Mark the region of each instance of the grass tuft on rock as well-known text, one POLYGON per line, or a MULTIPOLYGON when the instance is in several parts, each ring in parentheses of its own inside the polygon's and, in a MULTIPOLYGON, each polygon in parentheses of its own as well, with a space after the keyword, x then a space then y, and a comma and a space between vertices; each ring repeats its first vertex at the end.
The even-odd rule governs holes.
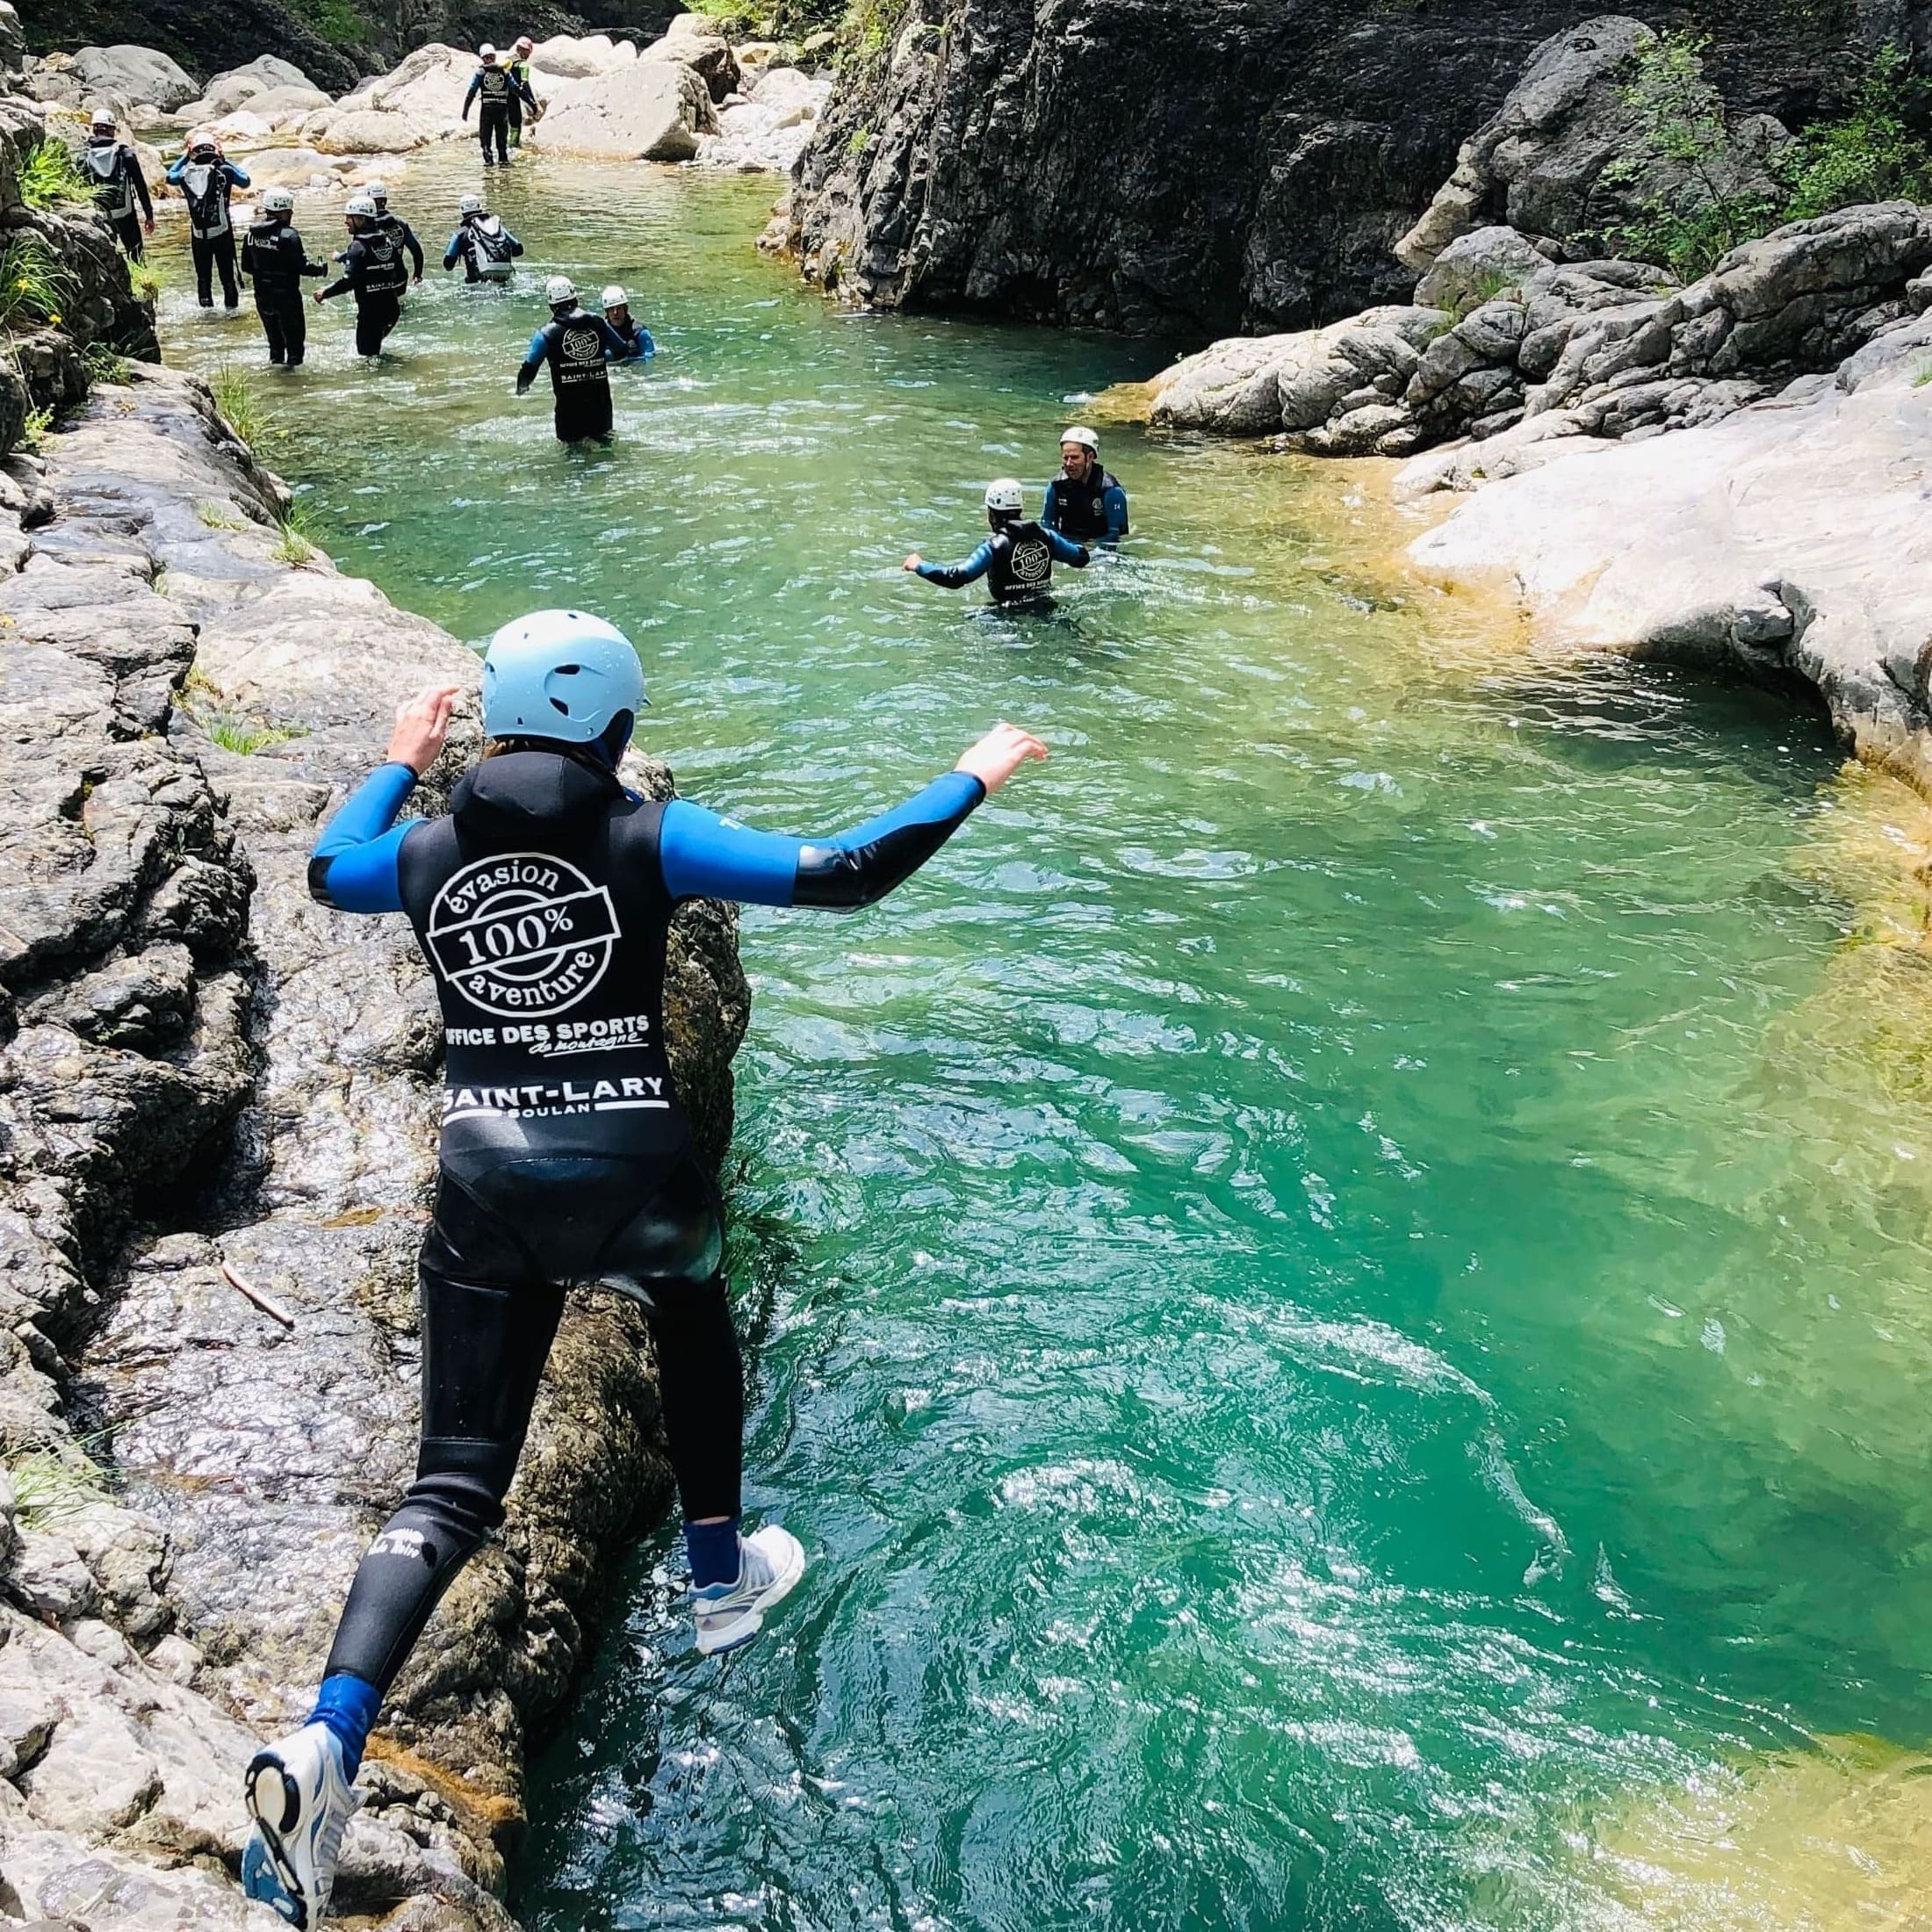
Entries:
POLYGON ((274 432, 271 416, 255 392, 245 373, 233 365, 222 363, 208 378, 208 384, 218 413, 235 437, 253 451, 259 451, 272 438, 274 432))
POLYGON ((81 169, 66 142, 47 137, 28 150, 19 165, 18 178, 22 202, 30 210, 47 210, 64 205, 93 205, 94 187, 81 169))
POLYGON ((107 1500, 110 1493, 105 1473, 84 1456, 63 1457, 48 1449, 28 1452, 7 1464, 18 1522, 31 1530, 44 1530, 107 1500))
POLYGON ((81 353, 91 384, 124 386, 133 381, 133 363, 108 344, 97 342, 87 345, 81 353))
POLYGON ((280 538, 271 553, 277 559, 298 567, 312 561, 317 553, 317 547, 312 540, 312 528, 303 505, 292 501, 278 521, 280 538))
POLYGON ((39 234, 25 232, 13 234, 0 249, 0 329, 16 330, 60 321, 62 308, 71 302, 79 286, 76 277, 39 234))

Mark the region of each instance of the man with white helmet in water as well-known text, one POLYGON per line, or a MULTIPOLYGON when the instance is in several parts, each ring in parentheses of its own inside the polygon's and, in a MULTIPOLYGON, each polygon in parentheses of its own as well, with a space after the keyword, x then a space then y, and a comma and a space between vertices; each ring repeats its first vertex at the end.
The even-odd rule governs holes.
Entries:
POLYGON ((514 260, 523 254, 523 245, 494 213, 487 213, 482 197, 472 192, 461 195, 458 204, 458 226, 451 237, 442 263, 446 271, 462 263, 467 284, 507 282, 513 274, 514 260))
POLYGON ((612 411, 607 364, 630 359, 636 352, 603 318, 581 308, 573 282, 566 275, 550 277, 544 291, 551 318, 535 333, 516 378, 516 394, 527 394, 540 368, 548 364, 553 387, 555 433, 559 440, 572 444, 588 440, 609 443, 612 429, 612 411))
POLYGON ((649 331, 631 316, 625 290, 620 285, 613 284, 603 287, 601 299, 604 319, 611 328, 630 347, 631 357, 639 359, 655 355, 655 345, 649 331))
POLYGON ((374 201, 366 192, 357 192, 345 203, 344 220, 350 236, 348 246, 337 258, 344 273, 314 295, 318 305, 343 292, 353 292, 357 307, 356 343, 357 354, 372 357, 379 355, 385 341, 400 319, 401 297, 407 284, 407 272, 398 242, 381 227, 374 201))
POLYGON ((696 1651, 716 1656, 749 1643, 807 1570, 804 1545, 783 1526, 740 1527, 744 1378, 724 1271, 719 1193, 696 1147, 667 1056, 664 991, 672 915, 692 898, 847 912, 871 905, 908 880, 1024 762, 1048 755, 1039 739, 1001 723, 913 797, 854 830, 806 840, 753 830, 683 797, 649 800, 625 789, 617 770, 646 695, 636 651, 620 631, 588 612, 547 610, 512 621, 493 637, 482 668, 483 757, 451 790, 447 814, 396 823, 414 787, 442 751, 460 687, 429 688, 399 706, 386 759, 337 811, 318 839, 307 875, 314 898, 341 913, 406 913, 436 987, 443 1034, 443 1104, 436 1206, 419 1256, 422 1409, 416 1477, 357 1568, 308 1721, 250 1761, 243 1790, 254 1825, 241 1863, 244 1891, 306 1932, 327 1913, 359 1763, 382 1702, 439 1601, 483 1540, 500 1526, 553 1338, 572 1289, 604 1285, 640 1302, 655 1345, 660 1416, 681 1508, 696 1651))
POLYGON ((1091 561, 1088 549, 1025 517, 1023 488, 1016 479, 999 479, 987 486, 984 502, 991 535, 963 562, 948 565, 931 564, 915 551, 905 559, 902 568, 944 588, 955 589, 986 576, 993 600, 1001 606, 1021 605, 1045 600, 1050 592, 1052 564, 1057 560, 1082 569, 1091 561))
POLYGON ((299 281, 303 277, 325 275, 327 263, 308 261, 303 239, 292 225, 293 197, 286 188, 268 188, 259 197, 256 220, 249 227, 241 250, 240 269, 253 283, 256 309, 268 343, 270 364, 296 367, 304 363, 306 349, 306 316, 299 281))
POLYGON ((378 226, 393 239, 409 261, 412 281, 419 285, 422 281, 425 260, 424 251, 412 227, 403 218, 390 208, 388 190, 386 182, 378 178, 368 181, 364 189, 376 207, 378 226))
POLYGON ((128 258, 138 263, 143 258, 143 234, 153 234, 155 226, 149 190, 134 148, 119 141, 117 119, 112 107, 97 104, 90 112, 87 141, 79 155, 82 172, 93 187, 97 209, 107 220, 128 258))
POLYGON ((485 43, 479 49, 479 63, 465 97, 460 118, 466 122, 472 101, 479 101, 479 133, 484 167, 510 165, 507 138, 510 100, 514 92, 535 112, 537 105, 526 84, 515 79, 508 66, 500 61, 494 45, 485 43))
POLYGON ((1063 471, 1048 487, 1041 520, 1043 526, 1078 541, 1114 544, 1128 534, 1128 499, 1119 481, 1100 465, 1099 437, 1090 427, 1074 425, 1063 431, 1060 441, 1063 471))
POLYGON ((251 184, 248 173, 225 157, 213 132, 198 127, 189 133, 182 156, 167 170, 167 181, 183 190, 189 216, 191 249, 200 307, 213 307, 213 274, 219 269, 226 310, 232 314, 238 308, 237 253, 230 211, 232 190, 251 184))

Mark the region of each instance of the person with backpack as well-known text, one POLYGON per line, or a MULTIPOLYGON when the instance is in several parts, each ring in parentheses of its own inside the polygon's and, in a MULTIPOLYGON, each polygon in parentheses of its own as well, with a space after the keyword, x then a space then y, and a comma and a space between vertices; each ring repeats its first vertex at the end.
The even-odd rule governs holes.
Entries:
POLYGON ((986 576, 993 601, 1003 607, 1042 602, 1050 595, 1052 564, 1056 560, 1084 569, 1092 559, 1087 548, 1025 516, 1023 488, 1016 479, 999 479, 989 485, 984 499, 991 533, 965 561, 947 565, 931 564, 915 551, 905 559, 903 568, 943 588, 957 588, 986 576))
POLYGON ((94 184, 96 207, 110 225, 129 260, 138 263, 144 259, 143 234, 153 234, 155 225, 150 193, 135 150, 119 140, 116 116, 110 107, 99 104, 90 111, 88 140, 78 158, 83 174, 94 184))
POLYGON ((344 271, 341 277, 315 293, 313 299, 319 305, 345 292, 353 293, 357 307, 356 345, 357 353, 365 357, 379 356, 386 339, 400 319, 401 297, 409 279, 400 247, 395 237, 382 228, 373 199, 365 192, 352 195, 345 205, 344 217, 350 237, 348 247, 337 258, 344 271))
POLYGON ((253 284, 256 308, 269 347, 270 364, 293 368, 303 364, 306 350, 306 317, 300 285, 302 277, 325 275, 328 264, 308 260, 301 236, 292 225, 293 197, 286 188, 269 188, 260 197, 256 220, 249 227, 241 249, 240 270, 253 284))
POLYGON ((558 439, 568 444, 591 440, 608 443, 612 433, 612 407, 607 364, 631 359, 638 352, 603 318, 581 308, 574 284, 566 276, 552 276, 546 284, 545 297, 552 318, 535 333, 516 378, 516 394, 528 393, 540 368, 548 364, 554 392, 554 429, 558 439))
POLYGON ((514 260, 523 254, 523 245, 494 213, 487 213, 481 196, 466 192, 458 200, 459 225, 451 237, 442 263, 447 272, 462 263, 467 284, 508 282, 514 271, 514 260))
POLYGON ((225 158, 214 136, 204 128, 190 133, 183 155, 168 170, 167 180, 184 191, 189 218, 191 244, 199 306, 213 308, 213 278, 219 269, 226 310, 232 314, 239 306, 236 243, 230 211, 233 189, 251 184, 248 173, 225 158))

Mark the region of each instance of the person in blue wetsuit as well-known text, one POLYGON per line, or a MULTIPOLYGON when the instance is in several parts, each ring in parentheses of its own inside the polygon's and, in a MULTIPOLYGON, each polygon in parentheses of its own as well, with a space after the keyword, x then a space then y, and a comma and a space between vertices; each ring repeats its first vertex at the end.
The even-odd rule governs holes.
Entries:
POLYGON ((237 252, 230 207, 233 188, 250 186, 249 174, 225 158, 213 134, 204 128, 190 133, 182 155, 167 169, 167 181, 183 190, 189 214, 191 249, 200 307, 213 307, 213 275, 219 269, 226 310, 232 314, 238 307, 237 252))
POLYGON ((663 1424, 681 1504, 698 1652, 715 1654, 748 1642, 806 1568, 802 1545, 782 1526, 740 1530, 742 1369, 723 1274, 719 1193, 695 1149, 667 1057, 663 998, 668 926, 679 903, 696 898, 846 912, 871 905, 909 878, 1024 761, 1047 756, 1039 739, 1002 723, 911 800, 846 833, 806 840, 756 832, 685 799, 649 800, 624 789, 616 771, 646 695, 635 650, 618 630, 579 611, 542 611, 505 625, 490 642, 482 673, 483 758, 453 787, 447 816, 397 821, 418 779, 442 751, 458 688, 431 688, 399 707, 387 758, 327 824, 310 860, 309 890, 322 905, 345 912, 407 914, 437 991, 445 1048, 438 1193, 420 1257, 423 1409, 416 1479, 357 1567, 309 1721, 250 1762, 244 1792, 254 1823, 242 1864, 244 1889, 303 1928, 325 1912, 357 1769, 381 1698, 457 1573, 501 1521, 549 1349, 572 1286, 604 1283, 639 1299, 656 1343, 663 1424))
POLYGON ((935 566, 915 552, 905 559, 903 568, 946 588, 960 588, 986 576, 994 602, 1003 606, 1042 602, 1050 592, 1052 563, 1057 560, 1082 569, 1091 561, 1088 549, 1024 517, 1024 494, 1017 479, 1001 478, 988 486, 984 500, 991 535, 967 559, 958 563, 935 566))
POLYGON ((515 380, 519 397, 528 393, 539 370, 548 364, 554 393, 554 429, 559 440, 569 444, 590 439, 608 443, 612 433, 612 409, 607 364, 631 359, 639 352, 602 318, 581 308, 574 285, 566 276, 550 277, 544 291, 552 318, 535 333, 515 380))
POLYGON ((507 282, 513 275, 515 260, 524 253, 522 243, 504 226, 498 216, 487 213, 481 196, 468 192, 460 197, 458 205, 459 225, 450 238, 442 263, 446 271, 463 263, 467 284, 507 282))
POLYGON ((656 352, 654 342, 648 329, 631 316, 626 292, 621 285, 612 284, 602 288, 601 301, 604 320, 630 347, 634 360, 654 357, 656 352))
POLYGON ((1099 437, 1091 428, 1072 425, 1063 432, 1060 441, 1063 471, 1048 486, 1040 523, 1073 540, 1112 545, 1129 534, 1128 499, 1121 483, 1100 464, 1099 437))

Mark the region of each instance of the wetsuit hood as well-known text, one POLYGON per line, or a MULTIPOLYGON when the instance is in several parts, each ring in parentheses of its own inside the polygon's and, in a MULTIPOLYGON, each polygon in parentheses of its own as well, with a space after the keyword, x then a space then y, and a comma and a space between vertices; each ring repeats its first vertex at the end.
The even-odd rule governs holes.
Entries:
POLYGON ((615 774, 595 772, 575 758, 541 751, 510 752, 482 761, 459 780, 451 795, 451 813, 462 841, 488 849, 507 850, 533 845, 544 849, 561 834, 573 836, 624 793, 615 774))

